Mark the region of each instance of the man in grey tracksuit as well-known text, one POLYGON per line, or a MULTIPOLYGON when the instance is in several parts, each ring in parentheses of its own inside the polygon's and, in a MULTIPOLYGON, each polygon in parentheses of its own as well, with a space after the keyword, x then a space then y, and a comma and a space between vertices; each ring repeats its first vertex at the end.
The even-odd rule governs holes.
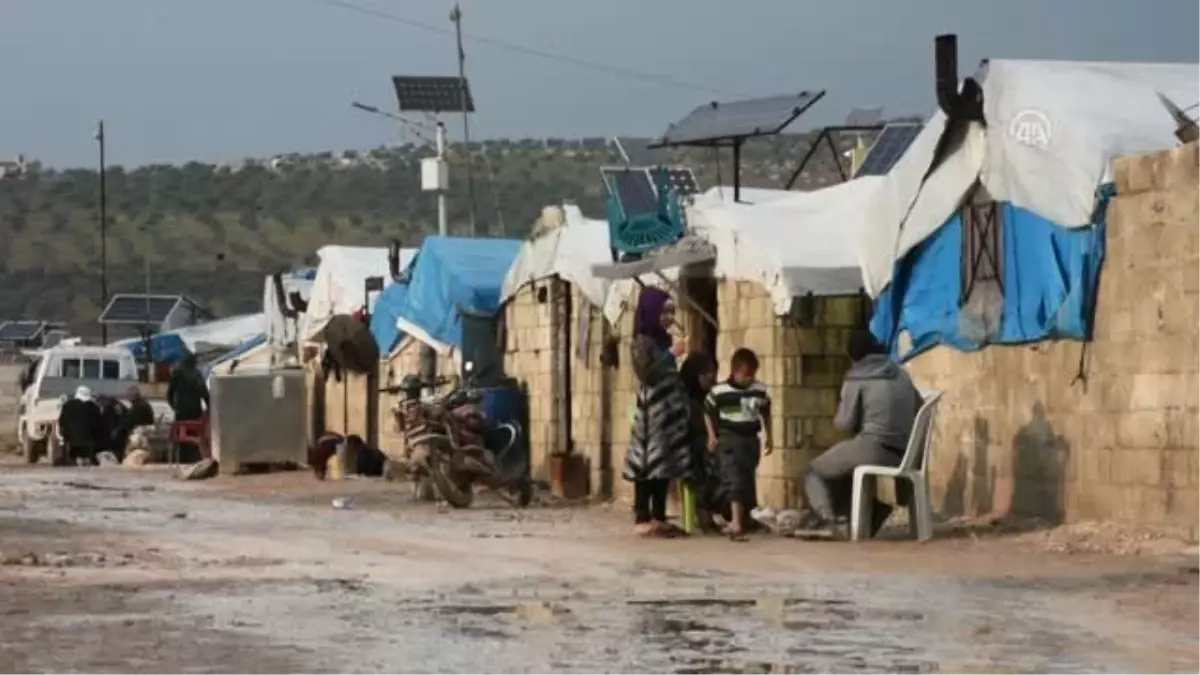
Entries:
MULTIPOLYGON (((805 529, 832 529, 836 513, 848 513, 854 469, 861 465, 898 466, 904 454, 916 415, 923 400, 906 371, 888 358, 885 350, 867 330, 858 330, 849 337, 848 353, 853 362, 844 380, 839 407, 834 420, 836 428, 853 432, 855 436, 832 447, 810 463, 804 478, 804 485, 811 511, 805 529)), ((873 533, 881 527, 891 512, 891 507, 877 501, 874 507, 873 533)))

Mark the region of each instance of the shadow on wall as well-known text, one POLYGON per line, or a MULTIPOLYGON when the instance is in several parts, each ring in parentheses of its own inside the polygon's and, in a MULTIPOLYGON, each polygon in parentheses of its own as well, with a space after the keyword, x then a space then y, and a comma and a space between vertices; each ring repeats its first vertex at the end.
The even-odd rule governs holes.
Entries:
POLYGON ((974 418, 972 450, 970 459, 960 453, 956 461, 947 489, 943 506, 943 516, 954 517, 968 515, 986 515, 993 512, 996 480, 996 468, 989 463, 989 450, 991 439, 988 421, 979 415, 974 418), (970 510, 967 509, 967 498, 970 494, 970 510))
POLYGON ((1018 518, 1037 518, 1054 526, 1065 521, 1065 494, 1066 472, 1070 454, 1070 447, 1063 436, 1057 434, 1048 418, 1043 404, 1039 402, 1032 406, 1032 419, 1014 435, 1012 450, 1014 489, 1009 515, 1018 518))

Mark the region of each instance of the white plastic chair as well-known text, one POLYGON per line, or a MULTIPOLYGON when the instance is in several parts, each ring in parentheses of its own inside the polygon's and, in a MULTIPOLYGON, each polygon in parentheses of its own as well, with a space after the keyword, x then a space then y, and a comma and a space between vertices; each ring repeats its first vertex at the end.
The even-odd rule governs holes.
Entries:
POLYGON ((891 467, 868 465, 859 466, 854 470, 851 512, 851 540, 859 540, 863 532, 870 532, 874 501, 873 494, 863 498, 868 476, 890 478, 909 481, 912 486, 912 496, 908 507, 910 528, 916 539, 924 541, 932 538, 933 518, 927 471, 927 467, 932 437, 931 431, 939 402, 944 392, 940 391, 922 392, 923 403, 915 419, 905 453, 899 466, 891 467))

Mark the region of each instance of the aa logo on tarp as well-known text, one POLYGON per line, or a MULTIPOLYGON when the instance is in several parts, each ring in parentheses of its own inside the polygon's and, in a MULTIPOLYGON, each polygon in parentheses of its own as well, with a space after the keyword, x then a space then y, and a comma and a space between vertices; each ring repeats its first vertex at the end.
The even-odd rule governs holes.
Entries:
POLYGON ((1009 135, 1016 141, 1025 145, 1042 149, 1048 149, 1052 141, 1053 127, 1049 118, 1045 113, 1034 109, 1027 109, 1021 111, 1013 117, 1009 125, 1009 135))

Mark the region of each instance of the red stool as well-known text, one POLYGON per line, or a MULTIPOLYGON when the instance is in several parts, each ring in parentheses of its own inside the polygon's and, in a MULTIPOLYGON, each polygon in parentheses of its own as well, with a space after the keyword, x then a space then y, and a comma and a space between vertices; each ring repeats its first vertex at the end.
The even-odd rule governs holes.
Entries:
POLYGON ((201 456, 207 458, 208 421, 206 417, 199 420, 175 421, 171 424, 168 436, 168 465, 175 466, 179 464, 179 445, 184 443, 197 445, 200 449, 201 456))

